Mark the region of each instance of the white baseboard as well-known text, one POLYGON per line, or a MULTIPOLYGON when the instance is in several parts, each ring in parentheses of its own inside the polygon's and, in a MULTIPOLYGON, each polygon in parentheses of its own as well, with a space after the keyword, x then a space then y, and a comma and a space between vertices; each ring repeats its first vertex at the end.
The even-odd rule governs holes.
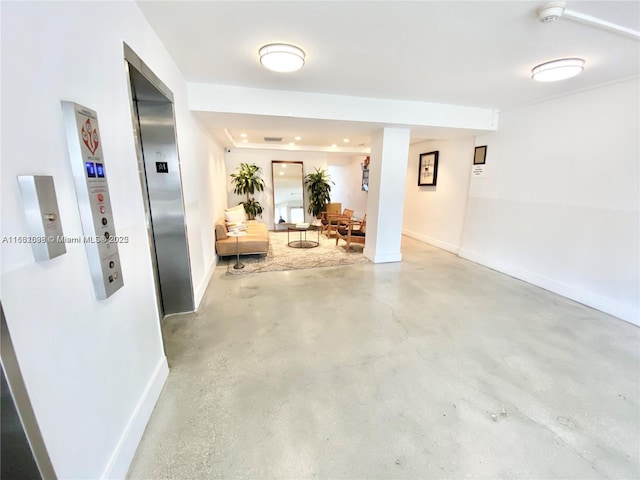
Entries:
POLYGON ((216 254, 215 258, 210 265, 208 270, 203 280, 198 287, 194 293, 194 297, 195 303, 194 310, 198 309, 217 265, 219 258, 216 254))
POLYGON ((127 473, 143 434, 163 387, 168 376, 169 370, 166 358, 164 355, 159 362, 130 418, 126 427, 102 476, 103 479, 124 479, 127 473))
POLYGON ((460 250, 460 247, 428 236, 405 228, 402 229, 402 234, 406 236, 417 240, 434 246, 445 250, 455 254, 458 254, 460 250))
POLYGON ((517 267, 466 249, 461 249, 458 254, 461 257, 532 284, 563 296, 621 319, 635 325, 640 326, 640 310, 636 307, 624 304, 592 292, 577 288, 547 277, 517 267))
POLYGON ((367 253, 366 246, 362 254, 369 259, 374 263, 385 263, 400 262, 402 259, 402 255, 400 252, 396 253, 380 254, 376 254, 372 255, 367 253))

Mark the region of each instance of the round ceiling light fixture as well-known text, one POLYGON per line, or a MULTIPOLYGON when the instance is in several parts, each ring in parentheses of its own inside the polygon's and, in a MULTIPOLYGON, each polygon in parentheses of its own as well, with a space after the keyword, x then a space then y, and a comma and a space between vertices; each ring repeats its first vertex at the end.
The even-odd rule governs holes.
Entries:
POLYGON ((299 70, 305 63, 305 52, 299 48, 289 44, 281 44, 269 44, 261 47, 259 51, 260 61, 262 65, 271 70, 278 72, 291 72, 299 70))
POLYGON ((544 82, 557 81, 573 77, 579 74, 583 71, 585 62, 583 59, 577 58, 567 58, 550 61, 539 65, 532 69, 532 79, 544 82))

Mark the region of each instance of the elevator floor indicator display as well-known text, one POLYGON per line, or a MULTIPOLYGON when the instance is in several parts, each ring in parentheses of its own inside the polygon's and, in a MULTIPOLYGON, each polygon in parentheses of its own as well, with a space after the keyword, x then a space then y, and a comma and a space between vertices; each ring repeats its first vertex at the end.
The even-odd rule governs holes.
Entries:
POLYGON ((95 238, 96 242, 85 242, 86 249, 91 275, 96 295, 99 300, 108 298, 124 285, 112 211, 106 171, 106 165, 102 152, 98 121, 96 112, 73 102, 62 101, 62 108, 72 170, 76 187, 76 193, 85 237, 95 238))
POLYGON ((91 162, 85 162, 86 171, 88 177, 95 178, 96 176, 96 170, 95 163, 91 162))

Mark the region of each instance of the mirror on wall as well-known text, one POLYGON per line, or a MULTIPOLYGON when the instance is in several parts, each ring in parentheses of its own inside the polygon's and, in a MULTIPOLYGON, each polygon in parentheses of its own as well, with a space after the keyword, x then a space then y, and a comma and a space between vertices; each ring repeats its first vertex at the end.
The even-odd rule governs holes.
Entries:
POLYGON ((272 163, 274 214, 274 222, 276 226, 283 223, 297 223, 304 222, 305 214, 304 215, 303 184, 303 162, 299 161, 285 161, 273 160, 272 163))

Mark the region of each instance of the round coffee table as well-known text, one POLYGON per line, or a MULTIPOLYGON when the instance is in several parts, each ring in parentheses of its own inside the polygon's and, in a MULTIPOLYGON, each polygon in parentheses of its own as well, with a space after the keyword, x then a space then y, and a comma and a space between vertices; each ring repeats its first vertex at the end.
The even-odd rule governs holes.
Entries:
POLYGON ((314 248, 319 246, 319 234, 320 230, 317 226, 313 225, 304 226, 288 225, 287 228, 287 246, 294 248, 314 248), (317 241, 307 239, 307 232, 313 230, 317 231, 317 241), (293 240, 290 239, 290 232, 299 232, 299 239, 293 240))

